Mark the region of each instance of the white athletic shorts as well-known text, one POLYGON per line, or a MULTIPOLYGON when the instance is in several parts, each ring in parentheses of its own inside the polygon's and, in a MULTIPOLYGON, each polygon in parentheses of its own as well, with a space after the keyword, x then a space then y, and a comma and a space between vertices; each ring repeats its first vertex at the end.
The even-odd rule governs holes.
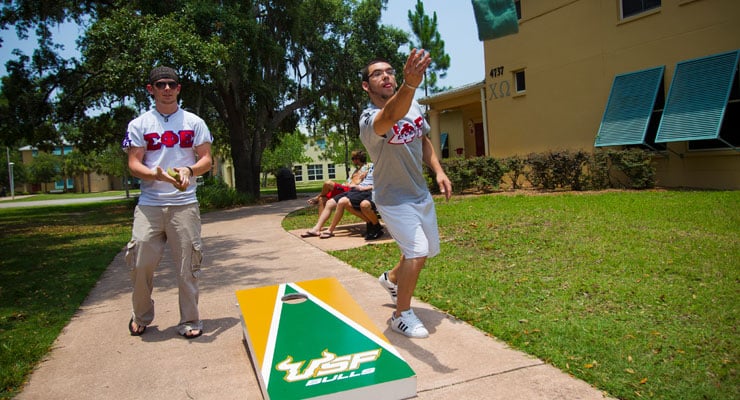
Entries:
POLYGON ((430 193, 422 202, 390 206, 377 204, 377 208, 387 229, 399 246, 403 255, 408 259, 423 257, 433 257, 440 253, 440 243, 435 205, 430 193))

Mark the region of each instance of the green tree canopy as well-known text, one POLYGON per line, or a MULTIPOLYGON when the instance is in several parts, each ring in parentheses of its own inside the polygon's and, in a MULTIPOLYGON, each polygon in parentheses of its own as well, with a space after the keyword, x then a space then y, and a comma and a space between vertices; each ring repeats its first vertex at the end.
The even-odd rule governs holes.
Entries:
POLYGON ((430 52, 432 61, 425 74, 424 84, 425 94, 426 95, 444 90, 444 88, 437 87, 438 78, 444 78, 451 62, 450 56, 445 51, 445 43, 441 38, 438 28, 437 15, 435 11, 430 18, 425 12, 422 0, 417 0, 415 8, 415 12, 408 10, 408 18, 412 31, 419 42, 410 41, 411 48, 424 49, 430 52))
POLYGON ((294 164, 307 162, 311 160, 305 154, 305 150, 306 138, 298 131, 293 133, 280 136, 279 142, 272 148, 266 149, 263 154, 262 170, 265 180, 268 173, 275 175, 282 168, 287 168, 291 169, 294 164))
POLYGON ((13 177, 14 185, 17 186, 28 181, 26 166, 21 161, 21 154, 17 151, 6 151, 6 153, 3 157, 4 161, 0 165, 0 186, 5 187, 9 194, 10 191, 10 181, 9 166, 8 162, 13 162, 13 177))
POLYGON ((176 68, 182 80, 181 106, 197 113, 207 121, 217 140, 217 151, 229 151, 234 166, 236 190, 259 197, 259 174, 264 150, 270 147, 276 135, 294 130, 300 119, 311 126, 328 117, 337 130, 353 137, 358 135, 359 115, 367 100, 362 92, 358 73, 366 61, 377 56, 400 62, 399 46, 407 39, 401 31, 379 25, 380 15, 388 0, 225 0, 218 2, 195 0, 176 0, 161 2, 110 0, 101 2, 55 0, 41 3, 32 0, 5 2, 0 13, 0 27, 5 28, 14 24, 21 35, 34 27, 41 43, 32 57, 21 57, 9 65, 10 81, 3 80, 2 94, 7 100, 7 107, 0 97, 0 128, 4 129, 19 125, 12 140, 25 139, 29 144, 38 145, 45 140, 57 141, 59 134, 52 129, 61 122, 81 124, 80 133, 73 143, 100 150, 123 139, 126 119, 152 105, 145 86, 149 70, 156 65, 168 65, 176 68), (57 54, 48 26, 72 19, 85 27, 85 33, 77 40, 82 57, 78 60, 63 60, 57 54))
POLYGON ((62 168, 63 166, 61 158, 59 156, 44 152, 40 152, 38 154, 28 168, 28 170, 30 177, 30 182, 39 184, 54 181, 62 178, 62 168))

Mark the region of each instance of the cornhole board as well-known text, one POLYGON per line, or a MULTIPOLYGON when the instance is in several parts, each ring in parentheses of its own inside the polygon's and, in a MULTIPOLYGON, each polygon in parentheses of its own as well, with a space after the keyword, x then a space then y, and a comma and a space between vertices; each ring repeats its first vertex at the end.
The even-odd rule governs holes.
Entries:
POLYGON ((246 343, 264 398, 276 400, 293 399, 404 399, 416 396, 416 374, 335 277, 283 284, 235 291, 246 343))

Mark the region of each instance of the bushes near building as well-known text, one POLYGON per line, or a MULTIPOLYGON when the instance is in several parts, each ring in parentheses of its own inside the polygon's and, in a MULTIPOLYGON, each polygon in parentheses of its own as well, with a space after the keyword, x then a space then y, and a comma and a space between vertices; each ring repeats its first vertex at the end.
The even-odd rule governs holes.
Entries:
POLYGON ((222 209, 253 204, 255 203, 255 199, 246 194, 238 192, 235 188, 229 187, 224 181, 217 177, 208 177, 204 179, 204 183, 198 187, 196 194, 199 204, 202 209, 222 209))
MULTIPOLYGON (((532 153, 526 156, 514 156, 501 159, 486 157, 443 159, 442 163, 452 183, 454 192, 458 194, 466 192, 489 192, 498 190, 503 186, 513 189, 528 187, 541 190, 600 190, 612 188, 647 189, 655 186, 655 169, 651 153, 638 149, 598 150, 593 153, 582 151, 550 151, 542 153, 532 153)), ((438 193, 439 189, 432 174, 428 174, 428 184, 433 193, 438 193)))

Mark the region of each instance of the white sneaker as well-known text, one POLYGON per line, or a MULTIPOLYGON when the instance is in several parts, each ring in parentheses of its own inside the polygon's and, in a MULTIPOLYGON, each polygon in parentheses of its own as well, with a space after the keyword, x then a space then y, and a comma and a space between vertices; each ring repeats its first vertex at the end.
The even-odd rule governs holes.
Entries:
POLYGON ((430 334, 418 317, 414 313, 412 309, 400 313, 400 317, 396 318, 394 313, 391 317, 390 322, 392 330, 412 338, 427 338, 430 334))
POLYGON ((378 279, 380 284, 383 288, 387 290, 390 295, 392 299, 393 304, 397 304, 397 291, 398 287, 397 284, 392 283, 388 278, 388 273, 386 270, 378 279))

